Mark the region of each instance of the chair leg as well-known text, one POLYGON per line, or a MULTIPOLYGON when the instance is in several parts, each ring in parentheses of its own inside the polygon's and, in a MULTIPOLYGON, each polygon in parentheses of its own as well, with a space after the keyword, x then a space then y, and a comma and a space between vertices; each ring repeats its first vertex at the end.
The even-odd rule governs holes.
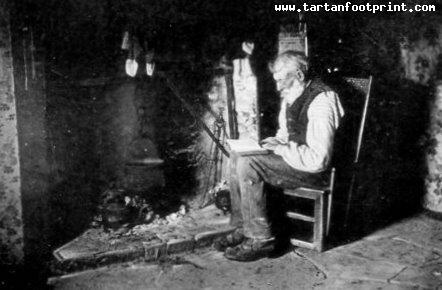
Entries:
POLYGON ((326 227, 326 231, 325 235, 326 237, 330 235, 329 234, 331 223, 332 205, 333 195, 333 191, 331 190, 327 196, 327 210, 326 215, 327 213, 326 227))
POLYGON ((314 226, 314 233, 313 242, 318 252, 322 252, 324 248, 324 244, 325 228, 324 230, 325 222, 325 206, 324 196, 326 195, 322 195, 315 199, 314 212, 315 219, 314 226))

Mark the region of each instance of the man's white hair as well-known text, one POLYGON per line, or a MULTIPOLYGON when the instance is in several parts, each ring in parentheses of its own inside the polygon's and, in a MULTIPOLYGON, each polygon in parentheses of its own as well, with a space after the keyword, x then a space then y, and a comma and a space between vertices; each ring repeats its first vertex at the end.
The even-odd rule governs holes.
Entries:
POLYGON ((298 69, 303 73, 306 78, 308 77, 309 62, 307 57, 303 53, 289 50, 278 55, 273 61, 269 63, 269 68, 272 73, 274 73, 276 67, 280 64, 286 69, 288 73, 295 73, 298 69))

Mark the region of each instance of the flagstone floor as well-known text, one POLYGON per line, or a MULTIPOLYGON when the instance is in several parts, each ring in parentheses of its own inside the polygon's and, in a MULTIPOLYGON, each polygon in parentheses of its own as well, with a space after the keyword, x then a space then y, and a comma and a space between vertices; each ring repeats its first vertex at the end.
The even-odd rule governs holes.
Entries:
POLYGON ((424 214, 419 214, 377 231, 358 241, 320 253, 300 248, 294 249, 277 258, 267 258, 248 263, 233 262, 224 258, 222 254, 208 247, 159 257, 156 261, 137 260, 50 278, 47 282, 55 289, 224 289, 228 288, 233 289, 442 289, 442 222, 430 218, 424 214))

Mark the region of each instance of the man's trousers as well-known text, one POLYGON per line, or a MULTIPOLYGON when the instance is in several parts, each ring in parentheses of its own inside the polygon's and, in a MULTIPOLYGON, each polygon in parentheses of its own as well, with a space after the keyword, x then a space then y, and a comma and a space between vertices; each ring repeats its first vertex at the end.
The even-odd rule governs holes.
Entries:
POLYGON ((326 179, 324 173, 310 173, 297 170, 288 165, 279 155, 273 154, 241 156, 231 151, 230 164, 231 168, 230 183, 231 205, 232 210, 231 219, 231 225, 238 228, 243 228, 245 237, 259 239, 267 239, 272 237, 269 220, 268 220, 266 204, 266 193, 264 190, 264 183, 283 188, 295 188, 303 186, 324 185, 326 179))

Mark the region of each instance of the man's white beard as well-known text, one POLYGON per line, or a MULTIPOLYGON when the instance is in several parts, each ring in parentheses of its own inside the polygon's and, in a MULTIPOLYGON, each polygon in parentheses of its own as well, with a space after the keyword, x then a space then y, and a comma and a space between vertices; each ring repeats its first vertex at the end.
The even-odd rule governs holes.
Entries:
POLYGON ((281 91, 281 96, 288 105, 292 105, 297 98, 301 96, 305 88, 305 87, 304 83, 300 82, 299 80, 295 79, 290 87, 281 91))

